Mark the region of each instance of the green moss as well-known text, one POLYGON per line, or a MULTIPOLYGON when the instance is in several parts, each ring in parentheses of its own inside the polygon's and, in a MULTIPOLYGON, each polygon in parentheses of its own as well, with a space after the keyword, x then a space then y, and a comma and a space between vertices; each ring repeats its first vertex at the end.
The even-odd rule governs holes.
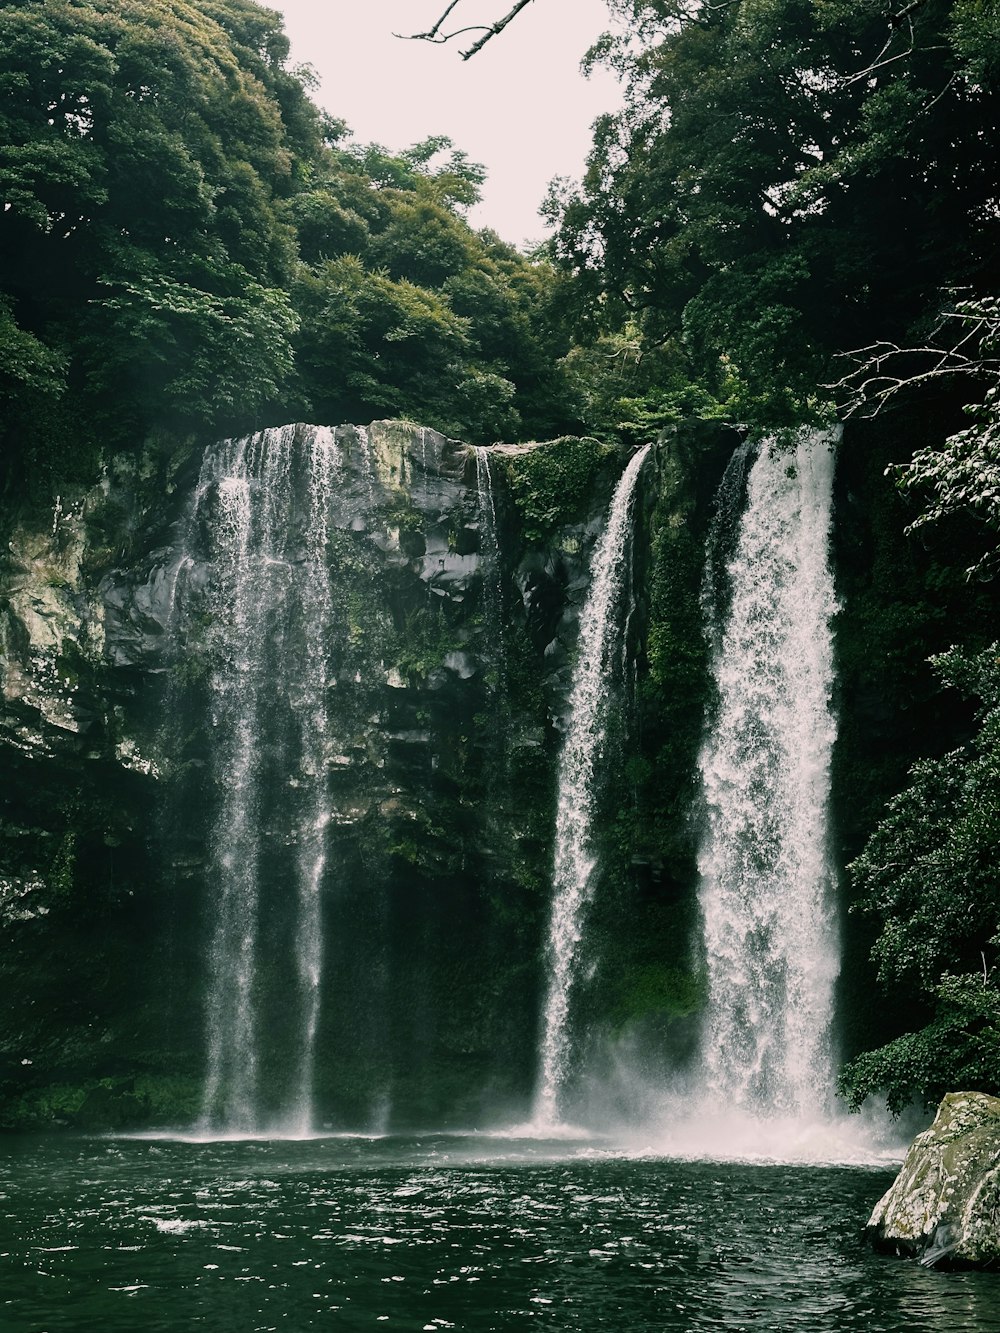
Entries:
POLYGON ((698 1012, 705 1002, 705 977, 665 963, 645 962, 628 965, 620 971, 614 981, 609 1007, 611 1021, 619 1030, 635 1019, 657 1014, 673 1017, 682 1017, 698 1012))
POLYGON ((401 640, 397 662, 399 672, 410 684, 417 684, 424 680, 431 671, 442 664, 444 658, 449 652, 459 650, 463 645, 455 629, 449 625, 443 613, 437 608, 426 609, 421 607, 408 613, 400 636, 401 640))
POLYGON ((191 1077, 169 1074, 142 1074, 56 1082, 28 1090, 8 1104, 0 1121, 0 1127, 13 1130, 63 1128, 90 1130, 148 1125, 171 1125, 191 1123, 200 1109, 200 1082, 191 1077))
POLYGON ((381 510, 381 516, 387 527, 399 529, 401 535, 422 533, 424 520, 422 515, 406 494, 396 494, 381 510))
POLYGON ((560 527, 584 520, 588 512, 595 485, 602 471, 618 453, 615 447, 592 438, 564 437, 552 442, 515 453, 500 455, 507 474, 511 494, 520 517, 525 541, 536 544, 544 543, 560 527))
POLYGON ((55 895, 68 899, 73 893, 75 876, 74 874, 77 856, 77 830, 71 826, 67 828, 60 839, 55 853, 49 866, 46 878, 48 885, 55 895))

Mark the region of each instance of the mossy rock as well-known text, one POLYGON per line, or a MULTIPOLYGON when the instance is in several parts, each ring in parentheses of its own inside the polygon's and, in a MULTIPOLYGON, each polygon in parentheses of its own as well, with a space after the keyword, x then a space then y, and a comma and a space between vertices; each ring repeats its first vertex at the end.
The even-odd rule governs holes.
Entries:
POLYGON ((877 1248, 919 1258, 926 1267, 941 1264, 984 1267, 1000 1267, 1000 1099, 976 1092, 948 1093, 941 1102, 933 1125, 914 1140, 894 1183, 876 1206, 868 1225, 868 1235, 877 1248))

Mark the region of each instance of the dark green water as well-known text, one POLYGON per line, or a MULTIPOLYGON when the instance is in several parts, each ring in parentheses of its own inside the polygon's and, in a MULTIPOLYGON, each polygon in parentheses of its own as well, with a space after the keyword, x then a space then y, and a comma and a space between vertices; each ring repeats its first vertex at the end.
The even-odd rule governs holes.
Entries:
POLYGON ((870 1254, 860 1235, 871 1206, 892 1178, 888 1170, 743 1165, 633 1159, 599 1148, 457 1137, 196 1144, 173 1141, 21 1140, 0 1145, 0 1329, 5 1333, 210 1329, 223 1333, 314 1329, 489 1330, 848 1330, 958 1333, 1000 1330, 1000 1275, 925 1271, 915 1264, 870 1254))

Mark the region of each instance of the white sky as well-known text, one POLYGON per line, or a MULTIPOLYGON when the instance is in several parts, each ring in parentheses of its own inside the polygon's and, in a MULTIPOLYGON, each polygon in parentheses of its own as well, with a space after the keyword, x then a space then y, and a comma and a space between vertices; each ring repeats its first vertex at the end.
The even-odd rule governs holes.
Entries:
MULTIPOLYGON (((536 213, 553 176, 580 177, 591 141, 590 126, 598 115, 620 105, 617 81, 601 70, 586 79, 578 72, 581 58, 597 36, 611 25, 603 0, 533 0, 504 31, 467 63, 458 55, 478 34, 443 45, 400 40, 391 34, 427 31, 444 10, 447 0, 263 0, 267 7, 282 11, 292 45, 291 63, 311 63, 322 82, 313 96, 328 112, 347 121, 359 142, 376 141, 396 151, 435 134, 446 135, 473 160, 485 164, 489 172, 481 203, 468 215, 473 227, 489 226, 515 245, 542 238, 546 228, 536 213)), ((462 0, 451 17, 450 27, 495 20, 512 8, 512 0, 462 0)))

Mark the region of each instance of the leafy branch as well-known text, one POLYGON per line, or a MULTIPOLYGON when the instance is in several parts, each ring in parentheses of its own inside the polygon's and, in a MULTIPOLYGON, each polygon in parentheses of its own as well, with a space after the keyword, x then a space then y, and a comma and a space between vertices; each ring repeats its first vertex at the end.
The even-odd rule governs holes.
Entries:
MULTIPOLYGON (((992 534, 1000 533, 1000 297, 965 298, 944 311, 925 345, 905 348, 885 340, 843 355, 854 363, 854 369, 830 387, 843 396, 843 415, 876 415, 899 396, 940 380, 970 379, 986 386, 981 398, 964 408, 973 424, 947 438, 941 447, 917 449, 911 460, 892 469, 900 488, 924 495, 923 509, 909 526, 911 532, 957 514, 970 516, 992 534)), ((967 577, 992 578, 1000 569, 1000 553, 995 542, 967 572, 967 577)))

